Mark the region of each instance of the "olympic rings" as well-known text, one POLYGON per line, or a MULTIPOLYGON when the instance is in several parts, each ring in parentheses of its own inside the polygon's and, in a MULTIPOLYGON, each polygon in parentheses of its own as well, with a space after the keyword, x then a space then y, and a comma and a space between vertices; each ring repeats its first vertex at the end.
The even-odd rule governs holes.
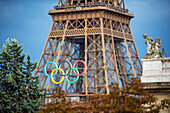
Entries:
MULTIPOLYGON (((64 80, 64 76, 63 77, 62 75, 62 80, 59 82, 55 82, 52 76, 54 72, 56 69, 55 69, 54 69, 51 74, 51 80, 54 82, 52 83, 59 84, 64 80)), ((59 69, 62 73, 64 75, 64 73, 62 69, 58 68, 57 69, 58 71, 59 69)))
MULTIPOLYGON (((65 76, 65 77, 67 81, 67 82, 72 83, 74 83, 78 80, 79 76, 77 76, 76 80, 75 80, 71 82, 67 79, 66 74, 70 69, 69 67, 66 71, 65 76)), ((78 70, 75 68, 71 67, 71 69, 77 70, 75 71, 79 74, 78 70)))
MULTIPOLYGON (((65 62, 69 64, 70 67, 72 67, 71 63, 67 61, 63 61, 59 63, 59 69, 61 64, 61 63, 65 62)), ((65 74, 62 74, 59 70, 60 75, 64 76, 65 74)), ((69 74, 67 74, 65 75, 69 75, 71 71, 72 70, 69 70, 69 74)))
MULTIPOLYGON (((44 67, 44 72, 46 76, 50 77, 51 76, 47 74, 46 71, 47 64, 51 63, 55 65, 56 69, 57 69, 58 66, 57 65, 55 62, 51 62, 51 61, 47 63, 46 64, 44 67)), ((56 71, 55 71, 54 75, 58 72, 56 71)))
POLYGON ((71 83, 75 83, 79 78, 79 76, 83 75, 85 72, 87 68, 86 67, 86 63, 85 62, 81 60, 78 60, 74 62, 72 67, 72 64, 70 62, 66 61, 59 62, 59 67, 55 62, 51 62, 51 61, 46 63, 44 67, 44 72, 47 77, 51 77, 52 82, 56 84, 60 84, 64 79, 65 76, 67 82, 71 83), (74 67, 77 62, 79 62, 83 63, 84 67, 84 69, 82 73, 80 74, 79 75, 79 71, 75 68, 74 67), (51 76, 47 74, 46 68, 49 63, 51 63, 55 65, 55 69, 52 70, 51 75, 51 76), (67 77, 71 72, 73 69, 73 73, 78 77, 75 78, 77 79, 73 81, 69 81, 67 77), (68 63, 70 67, 67 69, 65 73, 64 72, 60 67, 62 62, 63 64, 64 62, 68 63), (59 72, 59 73, 62 77, 61 81, 58 82, 54 81, 53 76, 57 74, 58 70, 59 72))
POLYGON ((80 76, 84 74, 86 70, 86 66, 85 62, 81 60, 78 60, 73 63, 73 68, 74 66, 77 62, 82 62, 84 66, 84 71, 80 74, 76 74, 74 70, 73 71, 74 74, 78 76, 80 76))

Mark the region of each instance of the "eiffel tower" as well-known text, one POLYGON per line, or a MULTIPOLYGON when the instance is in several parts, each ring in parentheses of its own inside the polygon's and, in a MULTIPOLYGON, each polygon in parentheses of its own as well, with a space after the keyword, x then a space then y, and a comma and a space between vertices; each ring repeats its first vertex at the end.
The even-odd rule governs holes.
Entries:
MULTIPOLYGON (((58 5, 54 7, 54 10, 50 10, 48 14, 52 16, 53 22, 48 36, 42 53, 35 71, 34 76, 37 75, 40 77, 40 88, 47 88, 47 98, 51 98, 53 94, 57 92, 60 88, 69 97, 75 97, 81 100, 83 97, 87 97, 94 94, 109 94, 110 90, 109 86, 113 83, 117 83, 121 87, 125 87, 129 82, 130 78, 139 77, 142 75, 142 67, 130 27, 130 20, 134 18, 134 14, 130 13, 125 7, 124 0, 65 0, 58 0, 58 5), (72 63, 77 60, 81 60, 85 61, 87 69, 85 73, 79 77, 78 81, 72 84, 67 82, 65 79, 61 84, 56 84, 52 82, 50 77, 46 76, 44 73, 44 67, 47 62, 52 61, 57 64, 63 61, 68 61, 72 63)), ((53 64, 49 64, 46 69, 49 76, 54 68, 53 64)), ((75 80, 77 76, 72 73, 67 77, 71 81, 75 80)), ((60 67, 65 71, 69 67, 67 63, 63 63, 60 67)), ((60 81, 62 75, 56 75, 53 77, 55 81, 60 81)), ((77 63, 76 67, 83 68, 83 66, 81 63, 77 63)), ((84 69, 79 69, 80 74, 84 69)))

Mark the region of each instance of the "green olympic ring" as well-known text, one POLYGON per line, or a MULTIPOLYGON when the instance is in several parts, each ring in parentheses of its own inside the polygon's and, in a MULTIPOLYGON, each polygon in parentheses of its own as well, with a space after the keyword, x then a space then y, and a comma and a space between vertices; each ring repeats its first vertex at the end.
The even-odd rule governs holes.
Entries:
MULTIPOLYGON (((69 68, 66 70, 65 77, 67 81, 67 82, 71 83, 75 83, 79 78, 79 76, 77 76, 76 80, 72 81, 72 82, 68 80, 66 74, 67 76, 67 72, 71 69, 69 68)), ((76 70, 76 73, 79 74, 79 71, 75 68, 72 67, 70 68, 76 70)))

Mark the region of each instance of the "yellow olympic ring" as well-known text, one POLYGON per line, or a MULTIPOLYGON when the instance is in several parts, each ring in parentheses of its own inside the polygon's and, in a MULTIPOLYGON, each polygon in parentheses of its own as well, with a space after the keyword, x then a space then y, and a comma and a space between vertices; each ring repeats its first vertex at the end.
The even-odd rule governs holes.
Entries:
MULTIPOLYGON (((54 69, 51 74, 51 79, 55 84, 59 84, 63 81, 65 77, 63 76, 62 75, 62 80, 59 82, 55 82, 52 76, 54 72, 56 69, 55 69, 54 69)), ((64 76, 64 73, 62 69, 58 68, 57 69, 57 70, 61 71, 64 76)))

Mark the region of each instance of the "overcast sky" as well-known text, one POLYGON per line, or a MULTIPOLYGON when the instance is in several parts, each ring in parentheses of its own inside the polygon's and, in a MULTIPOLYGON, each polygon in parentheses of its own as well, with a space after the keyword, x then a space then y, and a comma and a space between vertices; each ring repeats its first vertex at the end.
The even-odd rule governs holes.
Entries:
MULTIPOLYGON (((17 39, 19 42, 19 44, 23 44, 25 54, 30 54, 33 61, 38 61, 42 52, 44 46, 52 23, 52 18, 48 14, 49 9, 56 5, 57 5, 57 0, 0 0, 0 47, 1 49, 3 44, 8 37, 17 39)), ((146 52, 147 47, 144 42, 142 35, 146 34, 154 39, 157 38, 162 38, 162 44, 165 49, 168 56, 170 56, 170 28, 170 0, 125 0, 126 8, 134 12, 135 16, 132 20, 130 25, 132 32, 138 51, 141 59, 146 52)))

